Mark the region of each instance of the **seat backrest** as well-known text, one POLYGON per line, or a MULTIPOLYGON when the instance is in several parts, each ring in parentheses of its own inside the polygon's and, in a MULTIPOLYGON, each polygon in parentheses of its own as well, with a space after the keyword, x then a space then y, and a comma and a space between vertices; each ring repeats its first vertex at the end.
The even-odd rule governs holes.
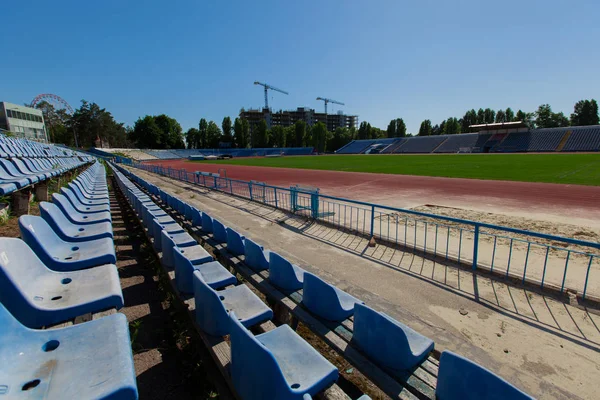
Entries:
POLYGON ((65 228, 73 225, 66 217, 60 209, 59 207, 52 203, 48 202, 40 202, 39 207, 41 217, 54 229, 59 229, 64 231, 65 228))
POLYGON ((271 282, 280 288, 287 289, 296 289, 297 282, 296 275, 291 263, 286 259, 274 252, 270 252, 269 257, 269 281, 271 282))
POLYGON ((461 356, 449 351, 444 351, 441 356, 436 389, 436 398, 440 400, 456 400, 460 399, 469 400, 483 399, 490 400, 501 400, 505 399, 518 400, 530 400, 534 399, 499 376, 477 364, 461 356))
POLYGON ((270 351, 256 339, 252 333, 239 322, 234 312, 229 312, 230 326, 231 358, 231 375, 233 386, 242 399, 278 399, 287 398, 286 394, 290 395, 291 391, 276 360, 270 351))
POLYGON ((213 219, 209 215, 204 212, 203 212, 201 217, 202 219, 202 231, 209 233, 213 232, 213 219))
POLYGON ((200 271, 196 270, 193 274, 193 281, 196 310, 196 320, 202 330, 209 334, 216 336, 224 336, 229 334, 230 324, 228 313, 222 301, 221 296, 206 283, 200 271))
POLYGON ((354 329, 352 338, 352 342, 358 346, 367 356, 379 364, 395 371, 404 371, 413 367, 410 363, 413 358, 409 338, 413 338, 420 340, 422 336, 407 326, 399 322, 394 320, 385 314, 377 312, 365 305, 357 303, 354 307, 354 329))
MULTIPOLYGON (((45 293, 37 293, 33 294, 27 289, 26 285, 33 282, 42 281, 44 275, 53 273, 46 268, 30 247, 26 243, 19 239, 15 238, 0 238, 0 301, 10 312, 15 317, 23 324, 29 326, 35 326, 35 313, 32 312, 32 305, 35 295, 38 301, 37 307, 42 306, 51 299, 44 298, 45 293)), ((0 321, 0 332, 4 330, 4 326, 0 321)))
POLYGON ((213 219, 213 236, 214 240, 220 243, 226 243, 227 241, 227 237, 226 226, 225 226, 219 221, 217 219, 213 219))
POLYGON ((245 259, 244 263, 251 268, 256 271, 264 270, 269 268, 269 262, 264 255, 263 248, 254 242, 250 239, 246 238, 244 243, 245 251, 245 259))
POLYGON ((74 208, 70 202, 64 195, 57 193, 53 193, 52 196, 52 202, 62 209, 63 213, 67 215, 77 215, 81 214, 74 208))
POLYGON ((234 230, 228 227, 226 230, 227 241, 227 251, 232 254, 237 256, 245 254, 244 241, 244 236, 241 235, 234 230))
POLYGON ((315 275, 305 271, 304 278, 302 303, 312 312, 318 315, 321 315, 321 310, 331 308, 336 309, 341 307, 337 294, 334 287, 315 275))
POLYGON ((38 250, 44 249, 47 251, 58 246, 63 245, 67 242, 62 241, 59 236, 55 233, 51 227, 42 217, 30 215, 24 215, 19 218, 19 226, 22 238, 28 246, 32 248, 42 259, 45 262, 43 255, 38 253, 38 250))
POLYGON ((202 225, 202 213, 197 209, 193 207, 191 207, 191 218, 188 218, 192 221, 192 226, 199 227, 203 226, 202 225))
POLYGON ((0 158, 0 163, 9 174, 16 176, 20 176, 22 175, 10 161, 5 159, 0 158))

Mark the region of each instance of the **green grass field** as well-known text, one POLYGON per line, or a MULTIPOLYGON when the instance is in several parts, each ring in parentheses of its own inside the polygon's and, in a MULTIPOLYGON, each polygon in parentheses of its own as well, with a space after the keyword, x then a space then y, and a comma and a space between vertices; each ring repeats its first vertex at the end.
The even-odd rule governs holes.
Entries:
POLYGON ((256 166, 361 172, 445 177, 468 178, 533 182, 562 183, 588 185, 600 185, 600 154, 453 154, 451 155, 341 155, 264 158, 245 158, 217 161, 196 161, 202 163, 209 163, 256 166))

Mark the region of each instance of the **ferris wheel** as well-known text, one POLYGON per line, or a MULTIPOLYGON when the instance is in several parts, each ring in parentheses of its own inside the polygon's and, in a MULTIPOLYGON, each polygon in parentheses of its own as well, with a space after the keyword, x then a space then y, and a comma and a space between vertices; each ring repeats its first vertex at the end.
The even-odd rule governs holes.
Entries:
POLYGON ((57 95, 53 94, 40 94, 33 99, 31 103, 31 107, 36 107, 40 103, 44 101, 52 105, 57 109, 65 109, 69 115, 73 115, 74 111, 72 107, 64 99, 57 95))

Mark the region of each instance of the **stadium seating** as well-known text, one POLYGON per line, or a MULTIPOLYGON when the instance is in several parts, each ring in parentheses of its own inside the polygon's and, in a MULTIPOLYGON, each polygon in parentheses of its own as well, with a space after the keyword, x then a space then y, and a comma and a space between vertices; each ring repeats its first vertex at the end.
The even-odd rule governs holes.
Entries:
POLYGON ((441 356, 436 391, 436 398, 440 400, 469 400, 484 399, 499 400, 503 399, 520 400, 532 400, 533 398, 518 389, 500 377, 488 370, 463 357, 449 351, 444 351, 441 356))
POLYGON ((369 357, 388 370, 395 376, 405 378, 413 368, 422 363, 433 350, 434 342, 416 332, 409 327, 391 318, 384 313, 380 313, 360 303, 355 303, 354 308, 354 327, 352 342, 369 357))
POLYGON ((86 241, 64 241, 42 217, 28 215, 24 215, 19 218, 19 226, 22 238, 48 268, 57 271, 74 271, 106 264, 116 264, 116 256, 112 238, 91 239, 86 241))
MULTIPOLYGON (((338 371, 286 324, 255 336, 246 328, 272 318, 272 311, 244 285, 234 286, 238 282, 229 274, 223 279, 211 279, 211 270, 218 276, 225 268, 218 262, 202 260, 196 265, 185 255, 175 250, 174 254, 176 287, 183 293, 190 293, 190 281, 195 301, 196 322, 201 330, 213 336, 230 335, 231 355, 230 373, 233 386, 241 399, 286 399, 291 398, 308 399, 335 381, 338 371)), ((354 321, 344 322, 349 344, 401 384, 405 384, 417 368, 421 371, 434 346, 434 342, 405 325, 364 305, 362 301, 326 282, 315 275, 302 270, 275 253, 271 252, 199 210, 195 213, 180 199, 176 199, 124 169, 117 169, 115 174, 120 186, 136 210, 138 202, 150 198, 129 181, 125 174, 162 201, 165 210, 169 204, 172 212, 189 221, 196 219, 194 226, 205 225, 217 233, 202 229, 202 237, 209 243, 227 243, 227 247, 216 247, 222 255, 238 256, 243 245, 244 257, 234 261, 259 271, 264 270, 274 287, 296 291, 288 297, 299 303, 327 327, 332 327, 332 323, 342 322, 354 314, 354 321), (280 282, 290 282, 294 289, 287 289, 280 282), (226 232, 223 238, 214 238, 226 232)), ((440 375, 435 394, 440 399, 469 398, 491 398, 497 392, 508 398, 519 391, 488 371, 465 359, 457 361, 444 355, 440 362, 440 375), (453 388, 452 381, 456 380, 460 383, 453 388), (499 386, 498 381, 513 389, 499 386), (469 391, 470 384, 473 388, 474 397, 469 391), (476 382, 469 382, 474 375, 476 382)))
POLYGON ((212 230, 214 240, 220 243, 226 243, 227 241, 227 230, 228 228, 219 221, 217 219, 213 219, 213 232, 212 230))
POLYGON ((101 222, 94 224, 84 225, 76 224, 70 221, 55 204, 48 202, 40 202, 39 207, 41 216, 51 227, 54 232, 63 240, 69 242, 81 242, 89 240, 104 238, 113 238, 112 225, 107 222, 101 222))
POLYGON ((351 316, 354 312, 354 305, 357 303, 364 304, 363 302, 331 285, 315 275, 310 273, 304 273, 303 295, 302 304, 313 313, 329 321, 342 321, 351 316))
POLYGON ((475 133, 473 134, 465 134, 449 135, 445 141, 434 150, 434 153, 457 153, 463 148, 468 148, 470 149, 476 146, 476 143, 479 135, 475 133))
POLYGON ((52 194, 52 202, 58 206, 66 217, 72 222, 76 224, 95 224, 99 222, 107 222, 111 223, 112 219, 109 211, 89 212, 81 212, 75 209, 69 200, 63 195, 56 193, 52 194))
POLYGON ((305 271, 274 252, 269 252, 269 281, 281 289, 294 291, 303 288, 304 276, 305 271))
POLYGON ((305 393, 315 395, 337 380, 338 372, 336 368, 298 335, 287 325, 282 325, 271 331, 255 336, 240 323, 234 311, 229 314, 231 323, 230 328, 231 352, 231 378, 236 391, 242 399, 249 400, 270 399, 274 400, 285 399, 301 399, 305 393))
POLYGON ((230 333, 230 328, 229 313, 234 312, 238 320, 244 327, 249 328, 253 326, 272 319, 273 313, 271 309, 262 302, 247 286, 243 284, 218 291, 216 291, 205 282, 202 271, 195 271, 193 274, 195 303, 196 305, 196 320, 201 329, 209 334, 216 336, 224 336, 230 333))
POLYGON ((16 238, 0 238, 0 301, 23 325, 33 328, 39 328, 65 321, 86 313, 97 312, 111 308, 122 308, 123 298, 115 265, 103 265, 83 271, 57 272, 49 269, 26 243, 16 238))
POLYGON ((443 142, 448 138, 448 135, 441 135, 439 136, 429 136, 413 137, 408 139, 405 144, 400 147, 394 152, 395 154, 402 153, 430 153, 443 142))
POLYGON ((212 261, 212 257, 209 259, 197 259, 193 261, 184 254, 185 252, 176 251, 173 253, 174 259, 175 280, 178 290, 183 293, 194 293, 193 280, 193 274, 196 270, 200 271, 207 285, 214 289, 218 289, 230 285, 235 285, 238 281, 230 272, 217 261, 212 261))
POLYGON ((97 320, 59 329, 45 330, 32 330, 23 325, 0 303, 0 357, 2 368, 0 368, 0 394, 7 398, 42 399, 106 399, 133 400, 138 398, 128 325, 126 318, 123 314, 110 315, 97 320))
POLYGON ((600 151, 600 126, 592 126, 588 127, 575 127, 569 128, 572 132, 566 143, 562 151, 600 151))
POLYGON ((269 264, 270 252, 246 237, 245 242, 245 262, 252 270, 258 271, 265 270, 269 268, 269 264))
POLYGON ((245 246, 244 244, 245 238, 234 230, 230 228, 227 228, 227 241, 226 239, 228 252, 234 255, 239 256, 245 254, 245 246))

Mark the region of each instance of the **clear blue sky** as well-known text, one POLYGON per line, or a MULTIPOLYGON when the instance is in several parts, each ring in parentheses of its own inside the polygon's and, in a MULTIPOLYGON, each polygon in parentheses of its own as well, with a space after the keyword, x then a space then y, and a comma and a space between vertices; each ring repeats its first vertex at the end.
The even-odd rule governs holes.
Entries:
POLYGON ((428 118, 435 124, 448 117, 461 116, 467 109, 482 107, 535 110, 540 103, 550 103, 554 110, 570 115, 574 102, 583 98, 600 98, 599 64, 600 0, 560 1, 556 0, 454 1, 195 1, 33 1, 4 1, 0 8, 1 22, 0 100, 18 103, 29 102, 38 93, 55 93, 77 108, 81 99, 93 101, 112 112, 116 119, 131 126, 140 115, 165 113, 177 119, 185 130, 196 125, 201 116, 219 123, 226 114, 235 117, 241 108, 260 107, 264 102, 261 88, 252 84, 256 79, 284 89, 291 95, 273 93, 269 99, 273 109, 286 109, 304 105, 321 110, 324 104, 315 100, 318 95, 346 102, 344 111, 383 129, 392 118, 403 117, 410 132, 416 132, 422 120, 428 118))

